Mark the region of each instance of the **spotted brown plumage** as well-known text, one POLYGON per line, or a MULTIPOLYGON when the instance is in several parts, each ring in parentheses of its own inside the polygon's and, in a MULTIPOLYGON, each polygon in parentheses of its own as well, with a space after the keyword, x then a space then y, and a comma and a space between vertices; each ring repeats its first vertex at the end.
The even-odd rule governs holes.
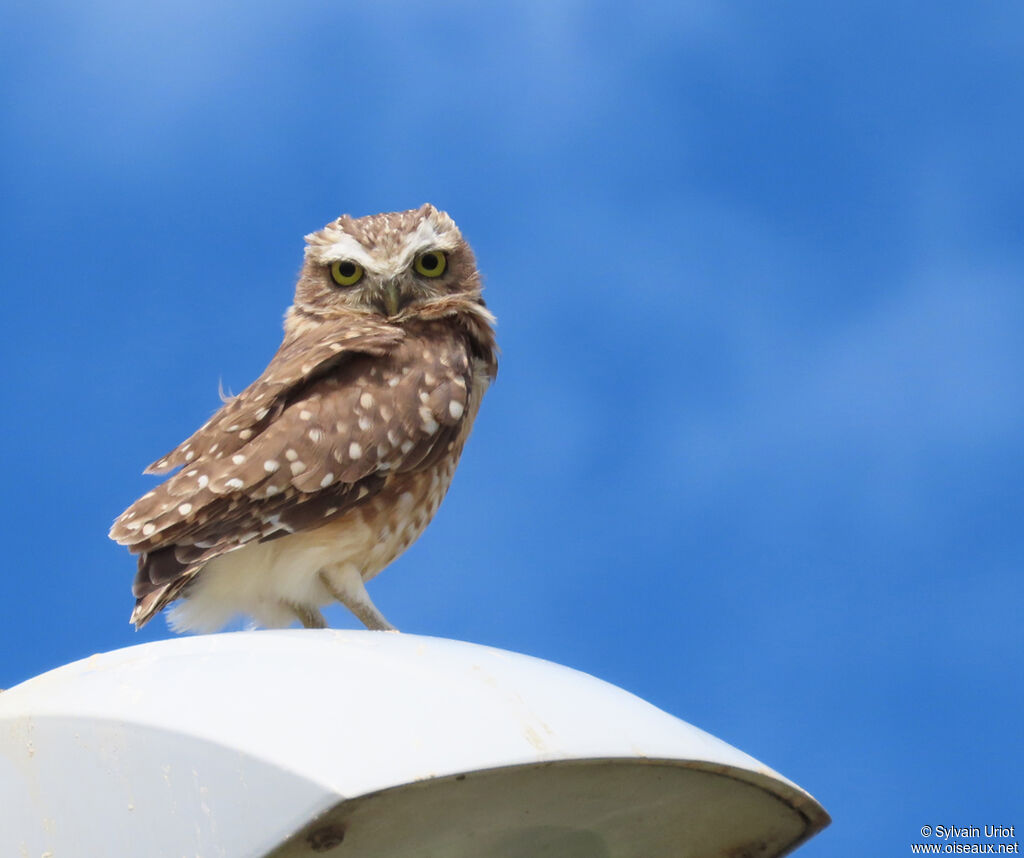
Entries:
POLYGON ((364 583, 397 557, 426 527, 446 492, 483 395, 496 372, 496 346, 472 253, 450 217, 428 205, 416 210, 355 219, 344 216, 310 237, 293 305, 286 316, 284 342, 262 375, 183 443, 148 467, 146 473, 173 474, 127 509, 114 523, 110 536, 138 555, 133 622, 140 626, 177 598, 170 621, 178 630, 214 630, 241 613, 260 625, 324 624, 318 608, 334 600, 342 601, 370 628, 391 628, 365 592, 364 583))

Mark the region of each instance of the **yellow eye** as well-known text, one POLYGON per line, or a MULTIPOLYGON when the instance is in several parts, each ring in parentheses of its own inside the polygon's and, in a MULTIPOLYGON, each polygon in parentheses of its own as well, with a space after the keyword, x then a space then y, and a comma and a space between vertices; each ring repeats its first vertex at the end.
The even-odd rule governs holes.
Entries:
POLYGON ((337 285, 346 287, 354 285, 363 277, 364 271, 363 267, 356 263, 350 260, 339 260, 331 263, 330 268, 331 275, 333 280, 337 285))
POLYGON ((414 262, 414 270, 421 275, 432 278, 440 277, 446 269, 447 263, 446 255, 441 251, 428 251, 417 256, 414 262))

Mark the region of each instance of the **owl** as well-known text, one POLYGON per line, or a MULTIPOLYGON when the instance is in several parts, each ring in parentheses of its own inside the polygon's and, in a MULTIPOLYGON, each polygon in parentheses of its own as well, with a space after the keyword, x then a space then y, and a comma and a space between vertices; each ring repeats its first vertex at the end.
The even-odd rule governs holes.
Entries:
POLYGON ((167 620, 176 631, 215 631, 240 614, 265 627, 284 627, 297 620, 307 627, 325 626, 320 607, 338 600, 369 629, 394 629, 369 598, 364 584, 391 563, 424 531, 445 495, 483 397, 498 368, 493 316, 485 306, 474 255, 451 217, 428 204, 416 210, 355 218, 345 215, 306 237, 305 259, 285 321, 283 343, 258 379, 226 403, 186 441, 145 469, 150 474, 174 473, 117 517, 109 536, 138 556, 131 621, 139 628, 172 602, 167 620))

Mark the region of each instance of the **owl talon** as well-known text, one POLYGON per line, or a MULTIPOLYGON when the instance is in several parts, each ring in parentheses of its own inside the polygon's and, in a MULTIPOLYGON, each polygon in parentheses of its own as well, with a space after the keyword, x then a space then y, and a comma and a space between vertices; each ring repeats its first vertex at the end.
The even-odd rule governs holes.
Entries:
POLYGON ((322 629, 327 627, 326 620, 318 609, 289 602, 282 603, 298 618, 304 628, 309 629, 322 629))
POLYGON ((354 566, 346 566, 339 570, 332 570, 330 574, 325 570, 321 570, 319 577, 324 586, 333 598, 345 605, 369 630, 398 632, 387 620, 372 601, 366 589, 361 573, 354 566))

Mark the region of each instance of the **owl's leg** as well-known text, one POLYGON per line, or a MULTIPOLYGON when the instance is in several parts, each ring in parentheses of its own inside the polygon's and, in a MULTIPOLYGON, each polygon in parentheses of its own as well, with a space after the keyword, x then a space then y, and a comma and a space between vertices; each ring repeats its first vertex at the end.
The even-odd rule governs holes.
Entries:
POLYGON ((386 619, 373 603, 365 587, 360 571, 350 563, 342 566, 321 570, 319 574, 320 579, 326 589, 335 599, 343 604, 370 630, 398 631, 386 619))
POLYGON ((295 615, 300 621, 304 628, 311 629, 320 629, 328 627, 326 621, 320 611, 314 608, 287 601, 283 603, 287 609, 295 615))

